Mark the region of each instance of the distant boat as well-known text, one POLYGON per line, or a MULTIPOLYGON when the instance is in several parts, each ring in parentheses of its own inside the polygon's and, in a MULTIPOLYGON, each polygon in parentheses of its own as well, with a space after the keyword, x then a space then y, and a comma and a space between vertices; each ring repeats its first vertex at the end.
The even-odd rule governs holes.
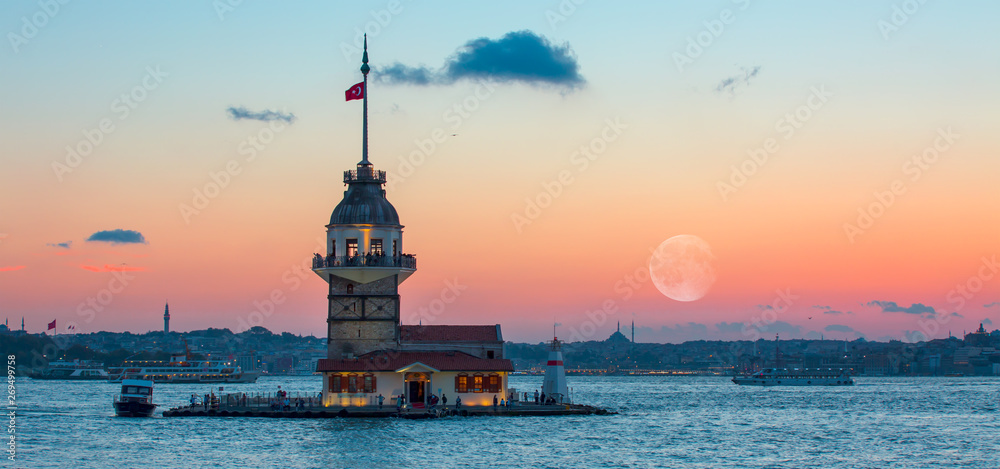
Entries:
POLYGON ((240 367, 229 362, 204 360, 205 361, 190 361, 184 356, 175 356, 169 361, 126 361, 120 366, 110 368, 110 382, 121 382, 128 379, 150 380, 159 383, 254 383, 260 375, 259 371, 245 372, 240 367))
POLYGON ((147 417, 151 416, 157 405, 152 402, 152 394, 153 382, 148 380, 136 380, 128 379, 122 381, 121 393, 114 398, 113 405, 116 411, 116 415, 120 417, 147 417))
POLYGON ((854 384, 853 379, 845 372, 838 373, 834 370, 823 370, 819 369, 811 370, 795 370, 768 368, 753 374, 733 377, 732 382, 738 385, 767 386, 850 386, 854 384))
POLYGON ((109 380, 109 374, 105 371, 103 363, 89 361, 58 361, 50 362, 46 368, 39 373, 35 373, 30 375, 33 379, 46 380, 109 380))

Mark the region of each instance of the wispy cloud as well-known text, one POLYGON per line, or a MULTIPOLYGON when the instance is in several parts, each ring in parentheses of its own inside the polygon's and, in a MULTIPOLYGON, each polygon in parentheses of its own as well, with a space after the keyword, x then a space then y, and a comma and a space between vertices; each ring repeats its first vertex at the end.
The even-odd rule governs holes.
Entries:
POLYGON ((909 314, 927 314, 934 315, 936 312, 933 307, 927 306, 920 303, 915 303, 908 307, 903 307, 892 301, 876 301, 867 302, 865 306, 874 307, 880 307, 883 313, 897 312, 901 312, 909 314))
POLYGON ((145 268, 141 267, 134 267, 126 265, 116 265, 106 264, 103 266, 79 265, 82 269, 94 272, 114 272, 137 271, 145 271, 145 268))
POLYGON ((0 272, 15 271, 23 269, 27 266, 24 265, 21 265, 17 266, 6 266, 0 267, 0 272))
POLYGON ((507 33, 500 39, 480 38, 469 41, 448 58, 440 69, 432 69, 425 66, 408 66, 398 62, 376 70, 376 75, 380 81, 392 84, 405 84, 422 86, 450 84, 463 79, 483 79, 501 83, 514 82, 549 85, 572 89, 582 86, 586 82, 579 72, 579 65, 573 52, 568 44, 554 45, 544 37, 526 30, 507 33))
POLYGON ((715 88, 716 93, 733 97, 739 89, 747 87, 750 83, 759 73, 761 66, 755 66, 748 69, 741 67, 740 73, 724 79, 717 84, 715 88))
POLYGON ((72 241, 66 241, 68 242, 56 243, 47 243, 47 246, 54 247, 69 249, 71 247, 72 241))
POLYGON ((991 303, 989 303, 982 306, 986 308, 987 308, 1000 306, 1000 302, 993 302, 991 303))
POLYGON ((824 331, 829 332, 845 332, 849 333, 851 332, 855 332, 854 328, 844 325, 839 325, 833 324, 835 325, 829 325, 824 328, 824 331))
POLYGON ((985 325, 992 325, 993 323, 993 321, 992 320, 988 318, 985 318, 979 321, 985 325))
POLYGON ((291 113, 283 113, 278 111, 266 110, 257 112, 251 111, 242 106, 238 107, 229 106, 226 110, 231 119, 238 121, 241 120, 254 120, 266 122, 277 121, 279 120, 291 124, 297 119, 295 115, 291 113))
POLYGON ((87 241, 96 242, 108 242, 114 244, 148 244, 143 235, 139 232, 131 230, 115 229, 96 232, 86 239, 87 241))

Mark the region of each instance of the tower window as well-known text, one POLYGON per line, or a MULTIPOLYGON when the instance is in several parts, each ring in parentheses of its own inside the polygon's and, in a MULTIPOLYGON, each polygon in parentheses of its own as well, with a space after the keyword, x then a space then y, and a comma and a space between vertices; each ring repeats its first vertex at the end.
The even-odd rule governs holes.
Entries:
POLYGON ((358 255, 358 241, 356 238, 346 239, 346 256, 353 257, 358 255))
POLYGON ((375 255, 383 255, 383 239, 371 239, 371 245, 370 252, 375 255))
POLYGON ((397 240, 392 240, 392 256, 394 257, 398 255, 397 240))

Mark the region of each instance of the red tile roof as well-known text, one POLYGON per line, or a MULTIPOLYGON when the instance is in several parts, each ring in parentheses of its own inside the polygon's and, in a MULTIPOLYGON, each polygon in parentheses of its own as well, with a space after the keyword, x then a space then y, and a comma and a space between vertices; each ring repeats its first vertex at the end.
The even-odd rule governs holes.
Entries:
POLYGON ((394 371, 408 366, 418 362, 441 371, 452 371, 487 372, 496 371, 513 372, 514 368, 511 361, 507 359, 485 359, 461 352, 417 352, 375 351, 353 359, 322 359, 318 361, 317 372, 332 371, 347 372, 394 371))
POLYGON ((400 325, 400 340, 404 342, 417 342, 428 341, 432 342, 463 341, 494 342, 503 341, 499 325, 430 325, 426 326, 418 325, 400 325))

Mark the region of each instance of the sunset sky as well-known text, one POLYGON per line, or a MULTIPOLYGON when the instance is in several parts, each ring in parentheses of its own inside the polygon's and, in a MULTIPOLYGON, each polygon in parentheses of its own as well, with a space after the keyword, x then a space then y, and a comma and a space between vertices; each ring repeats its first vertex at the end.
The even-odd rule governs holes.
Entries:
POLYGON ((581 2, 235 2, 69 2, 0 2, 0 153, 0 318, 38 333, 55 318, 60 332, 160 330, 164 303, 169 299, 174 331, 242 326, 258 315, 269 330, 325 336, 326 283, 306 268, 345 189, 341 175, 361 159, 362 103, 344 101, 343 92, 359 81, 361 33, 367 29, 370 59, 370 161, 391 174, 387 192, 404 226, 404 251, 417 255, 418 271, 400 286, 404 324, 502 324, 505 340, 537 342, 551 337, 554 322, 560 337, 601 340, 635 320, 638 342, 811 337, 913 340, 1000 326, 1000 58, 997 2, 581 2), (711 246, 716 281, 702 299, 680 303, 661 294, 649 279, 649 255, 663 241, 678 235, 695 235, 711 246), (442 303, 442 290, 459 292, 454 302, 442 303))

